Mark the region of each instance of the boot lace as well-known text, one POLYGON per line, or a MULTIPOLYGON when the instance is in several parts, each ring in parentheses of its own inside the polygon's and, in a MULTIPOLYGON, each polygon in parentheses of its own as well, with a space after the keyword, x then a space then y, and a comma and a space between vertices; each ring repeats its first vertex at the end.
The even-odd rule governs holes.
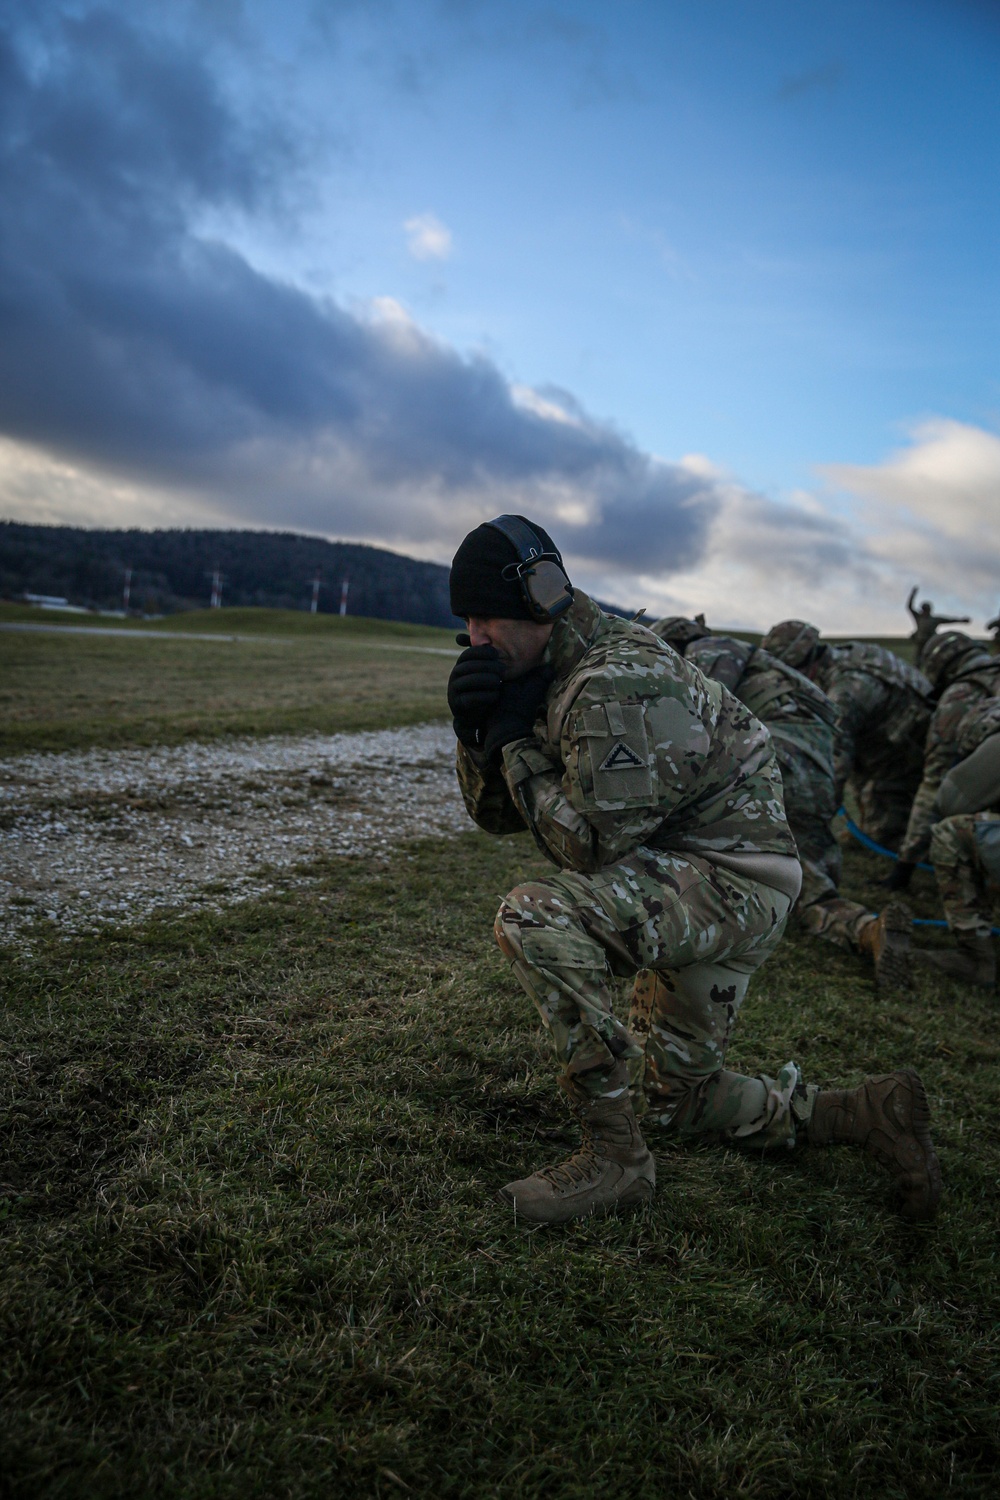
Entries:
POLYGON ((602 1168, 602 1159, 599 1155, 593 1139, 588 1136, 581 1142, 581 1146, 565 1161, 543 1167, 536 1175, 540 1178, 551 1182, 554 1187, 561 1190, 569 1189, 586 1182, 599 1175, 602 1168))

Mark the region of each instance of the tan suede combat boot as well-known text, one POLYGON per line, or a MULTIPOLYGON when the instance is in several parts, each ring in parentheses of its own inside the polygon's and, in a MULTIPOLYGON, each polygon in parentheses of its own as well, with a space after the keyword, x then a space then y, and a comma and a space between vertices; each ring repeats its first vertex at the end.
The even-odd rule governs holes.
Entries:
POLYGON ((615 1098, 590 1099, 569 1079, 560 1080, 582 1129, 581 1145, 566 1161, 546 1167, 524 1179, 507 1184, 499 1193, 500 1200, 513 1207, 520 1218, 534 1224, 558 1224, 577 1217, 601 1214, 647 1202, 655 1189, 655 1161, 642 1136, 626 1091, 627 1077, 624 1065, 618 1064, 611 1079, 623 1089, 615 1098))
POLYGON ((987 936, 964 935, 960 933, 956 938, 956 950, 914 950, 911 956, 913 961, 922 967, 930 968, 946 976, 990 991, 995 987, 997 974, 995 953, 992 938, 987 936))
POLYGON ((855 1090, 826 1090, 818 1092, 806 1129, 807 1140, 813 1145, 856 1144, 869 1152, 895 1179, 901 1193, 900 1212, 912 1220, 933 1220, 943 1187, 940 1168, 929 1134, 929 1109, 923 1085, 916 1071, 908 1069, 870 1078, 855 1090))
POLYGON ((879 989, 894 990, 908 990, 912 988, 910 964, 912 918, 907 904, 900 900, 894 900, 889 902, 880 916, 874 918, 862 927, 858 936, 859 950, 873 959, 875 969, 876 983, 879 989))

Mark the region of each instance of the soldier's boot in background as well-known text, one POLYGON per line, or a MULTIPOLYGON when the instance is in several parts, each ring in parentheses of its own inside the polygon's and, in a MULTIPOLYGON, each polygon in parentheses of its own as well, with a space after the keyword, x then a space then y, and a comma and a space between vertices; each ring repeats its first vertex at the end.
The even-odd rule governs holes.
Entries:
POLYGON ((609 1077, 609 1086, 617 1091, 613 1097, 590 1098, 570 1077, 559 1080, 581 1125, 581 1146, 565 1161, 544 1168, 528 1177, 508 1184, 499 1193, 500 1200, 513 1207, 519 1217, 533 1224, 552 1224, 641 1204, 652 1198, 655 1187, 655 1161, 643 1139, 627 1091, 627 1071, 620 1061, 609 1077))
POLYGON ((877 988, 889 990, 907 990, 913 987, 910 964, 912 925, 911 913, 905 902, 897 899, 889 902, 882 913, 861 928, 857 939, 860 952, 873 958, 877 988))
POLYGON ((913 950, 912 960, 921 967, 934 970, 938 973, 990 991, 995 987, 997 975, 996 959, 992 937, 958 932, 956 936, 956 950, 913 950))
POLYGON ((908 1069, 869 1078, 854 1090, 821 1090, 816 1096, 806 1128, 807 1142, 816 1145, 859 1145, 893 1176, 901 1193, 900 1212, 912 1220, 933 1220, 942 1190, 941 1169, 929 1135, 930 1112, 923 1084, 915 1070, 908 1069))

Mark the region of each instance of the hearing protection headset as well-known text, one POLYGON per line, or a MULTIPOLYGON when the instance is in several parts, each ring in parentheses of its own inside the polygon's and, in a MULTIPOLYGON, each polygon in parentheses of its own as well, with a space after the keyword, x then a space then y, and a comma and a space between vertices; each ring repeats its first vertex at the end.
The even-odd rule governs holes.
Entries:
POLYGON ((524 599, 533 619, 540 623, 552 622, 565 612, 573 602, 573 589, 565 573, 558 553, 546 550, 530 526, 515 515, 502 515, 486 523, 501 532, 514 547, 519 559, 503 568, 501 577, 508 582, 518 579, 524 599))

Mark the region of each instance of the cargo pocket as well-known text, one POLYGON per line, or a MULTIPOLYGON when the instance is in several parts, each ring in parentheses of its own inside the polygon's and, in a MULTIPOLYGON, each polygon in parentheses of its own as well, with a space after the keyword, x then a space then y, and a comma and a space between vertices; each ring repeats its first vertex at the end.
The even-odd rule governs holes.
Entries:
POLYGON ((522 928, 520 933, 522 951, 526 962, 543 971, 563 969, 582 969, 603 973, 605 966, 604 951, 600 944, 575 929, 543 928, 522 928))

